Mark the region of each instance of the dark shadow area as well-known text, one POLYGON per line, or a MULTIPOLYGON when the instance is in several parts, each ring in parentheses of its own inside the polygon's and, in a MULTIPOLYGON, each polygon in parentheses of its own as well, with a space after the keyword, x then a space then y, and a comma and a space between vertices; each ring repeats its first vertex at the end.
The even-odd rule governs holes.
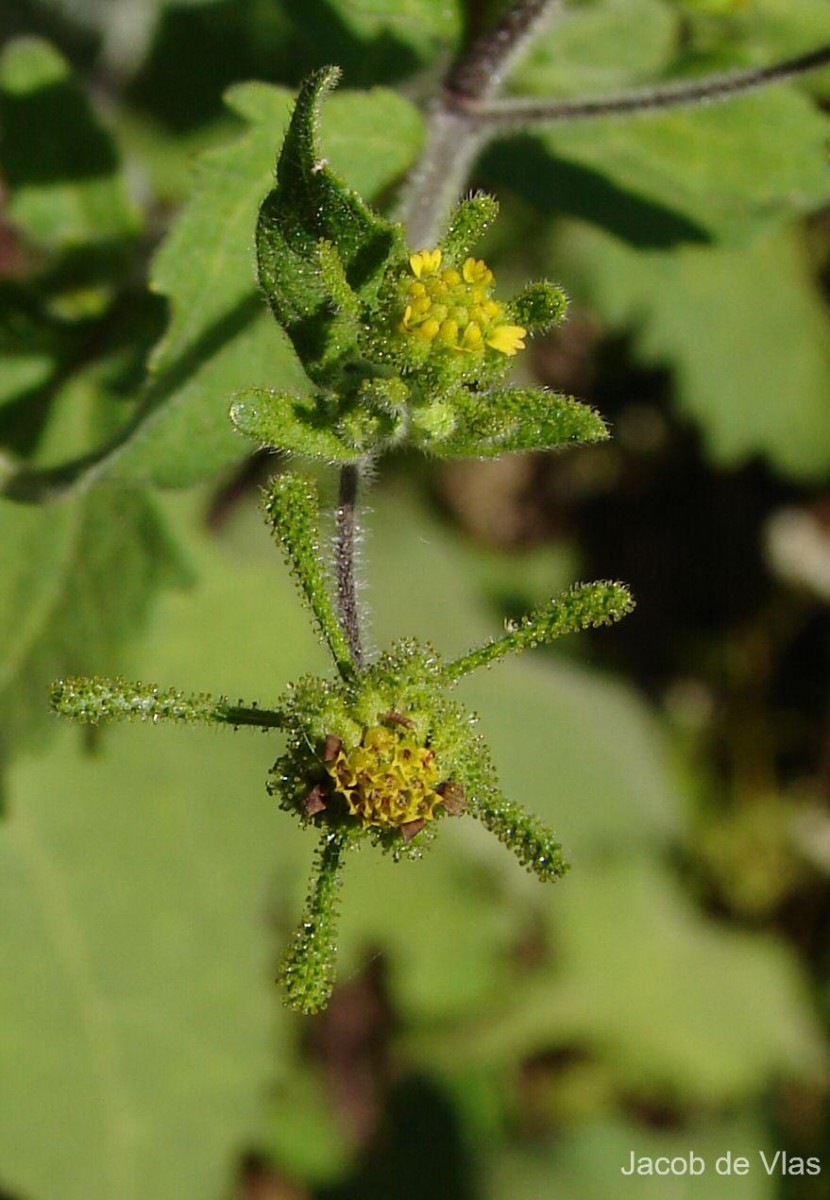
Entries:
POLYGON ((0 7, 0 47, 13 38, 37 36, 42 37, 60 47, 62 53, 79 69, 88 68, 93 61, 99 46, 99 39, 95 33, 71 20, 54 8, 38 3, 34 0, 4 0, 0 7))
POLYGON ((425 1077, 412 1075, 397 1084, 389 1094, 383 1125, 376 1142, 368 1149, 363 1163, 349 1181, 335 1187, 319 1189, 316 1200, 416 1200, 477 1200, 480 1191, 475 1185, 471 1161, 465 1149, 458 1117, 450 1101, 434 1082, 425 1077))
MULTIPOLYGON (((758 613, 769 600, 773 585, 762 556, 762 526, 772 509, 792 494, 759 460, 736 470, 718 470, 708 464, 698 438, 689 427, 671 424, 669 436, 659 453, 645 454, 618 448, 620 477, 615 488, 586 499, 576 514, 578 533, 584 547, 586 577, 603 576, 627 580, 637 600, 637 610, 616 629, 613 644, 625 659, 625 666, 650 692, 686 670, 700 640, 725 636, 758 613)), ((659 409, 669 406, 669 379, 660 372, 635 371, 627 359, 625 343, 608 344, 592 398, 615 429, 630 398, 659 409)), ((541 468, 546 474, 555 469, 549 460, 541 468)))
POLYGON ((50 416, 55 399, 68 380, 97 360, 101 384, 106 388, 108 401, 118 401, 110 409, 110 425, 124 419, 124 406, 135 402, 145 382, 147 354, 160 337, 166 324, 167 306, 162 297, 128 290, 117 296, 100 317, 91 320, 61 321, 49 317, 40 305, 38 297, 11 281, 0 281, 0 351, 25 356, 45 355, 52 359, 52 370, 44 382, 21 391, 0 406, 0 445, 19 459, 28 460, 36 453, 50 416), (15 323, 5 320, 5 301, 19 300, 15 323), (21 314, 29 315, 29 325, 22 325, 21 314))
POLYGON ((481 185, 495 194, 511 191, 547 216, 573 216, 597 225, 630 244, 645 249, 665 249, 681 243, 705 243, 710 240, 706 232, 682 215, 618 187, 604 175, 555 156, 529 135, 494 144, 485 154, 478 166, 476 174, 481 185))
POLYGON ((118 168, 116 153, 109 138, 91 118, 87 101, 80 89, 71 79, 65 79, 23 94, 0 93, 0 127, 3 131, 2 152, 2 172, 7 185, 11 189, 104 177, 114 174, 118 168))
POLYGON ((345 86, 357 88, 388 84, 401 80, 423 65, 410 47, 386 30, 370 41, 359 38, 343 21, 335 9, 323 0, 304 0, 291 6, 292 18, 305 43, 304 50, 310 66, 317 67, 335 63, 343 68, 345 86))
POLYGON ((229 0, 201 7, 170 7, 162 11, 150 54, 124 95, 127 102, 144 110, 169 129, 183 134, 226 114, 221 95, 233 83, 253 79, 294 86, 309 68, 309 62, 293 35, 292 24, 281 5, 273 0, 229 0))
POLYGON ((21 469, 4 485, 3 496, 25 502, 38 502, 59 496, 74 486, 84 473, 124 446, 153 412, 167 401, 195 372, 204 361, 217 353, 252 322, 262 310, 262 302, 258 293, 253 292, 241 300, 224 316, 215 322, 169 367, 152 377, 152 383, 145 390, 142 401, 132 417, 116 434, 97 449, 56 466, 42 469, 21 469))

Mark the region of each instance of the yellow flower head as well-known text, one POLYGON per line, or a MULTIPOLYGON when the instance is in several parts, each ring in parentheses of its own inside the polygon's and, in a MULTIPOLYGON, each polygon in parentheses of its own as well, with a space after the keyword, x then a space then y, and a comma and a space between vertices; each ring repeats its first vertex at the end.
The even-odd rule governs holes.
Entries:
POLYGON ((381 726, 374 726, 365 730, 360 744, 349 751, 341 747, 336 756, 326 767, 334 785, 334 790, 345 798, 350 814, 358 818, 364 826, 397 827, 433 818, 436 806, 442 803, 442 796, 434 789, 440 778, 433 751, 419 743, 416 737, 406 728, 392 730, 381 726))
POLYGON ((525 347, 526 328, 506 323, 504 306, 492 298, 494 274, 484 261, 468 257, 459 270, 451 266, 442 267, 443 256, 440 248, 413 253, 408 260, 413 277, 405 286, 404 309, 400 325, 402 331, 423 338, 439 347, 460 353, 480 353, 487 347, 511 357, 525 347))

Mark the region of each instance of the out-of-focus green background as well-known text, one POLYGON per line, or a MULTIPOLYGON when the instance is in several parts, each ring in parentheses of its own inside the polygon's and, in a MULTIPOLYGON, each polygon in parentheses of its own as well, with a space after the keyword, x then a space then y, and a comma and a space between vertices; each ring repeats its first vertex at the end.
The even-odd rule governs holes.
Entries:
MULTIPOLYGON (((342 63, 345 88, 393 90, 332 100, 323 145, 351 179, 389 206, 421 143, 423 110, 454 50, 500 7, 464 0, 5 0, 0 63, 0 474, 46 505, 0 501, 0 735, 5 813, 0 830, 0 1183, 1 1200, 650 1200, 815 1200, 830 1195, 830 807, 830 317, 830 73, 704 110, 523 133, 490 146, 470 182, 500 196, 504 218, 483 249, 504 287, 546 273, 574 298, 567 326, 535 344, 518 371, 593 402, 612 423, 612 444, 563 454, 441 465, 405 458, 381 464, 365 516, 360 568, 373 648, 413 632, 454 655, 578 577, 627 580, 639 607, 623 625, 502 666, 464 685, 509 793, 557 829, 574 867, 556 888, 542 887, 472 821, 451 823, 423 862, 395 864, 365 852, 351 861, 343 890, 340 983, 327 1013, 303 1020, 281 1008, 272 975, 303 898, 312 844, 264 793, 279 735, 135 726, 87 734, 49 717, 45 685, 60 673, 96 671, 272 702, 290 679, 327 666, 256 507, 257 488, 281 462, 247 455, 223 416, 235 386, 299 380, 298 369, 253 295, 252 225, 288 112, 288 91, 232 86, 253 79, 288 90, 313 66, 342 63), (705 1176, 622 1177, 632 1154, 703 1156, 705 1176), (776 1151, 823 1164, 818 1176, 763 1169, 776 1151), (751 1161, 747 1176, 717 1176, 714 1161, 728 1150, 751 1161)), ((515 72, 516 93, 570 97, 773 61, 830 41, 827 0, 573 0, 515 72)), ((335 481, 317 472, 330 503, 335 481)))

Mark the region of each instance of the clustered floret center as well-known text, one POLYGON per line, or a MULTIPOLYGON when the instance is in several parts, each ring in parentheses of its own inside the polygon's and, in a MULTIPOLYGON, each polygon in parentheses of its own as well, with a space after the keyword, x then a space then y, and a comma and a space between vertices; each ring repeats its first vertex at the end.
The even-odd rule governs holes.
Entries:
POLYGON ((336 756, 325 768, 333 780, 335 791, 345 798, 350 814, 358 818, 364 826, 396 827, 433 818, 436 805, 442 804, 442 796, 435 790, 440 778, 433 751, 419 743, 416 737, 408 730, 392 730, 379 726, 367 728, 359 745, 349 750, 341 746, 336 756))
POLYGON ((407 285, 405 291, 405 306, 400 328, 404 332, 414 334, 438 346, 462 353, 482 352, 487 346, 510 357, 525 347, 526 328, 506 323, 504 306, 492 298, 494 275, 484 261, 468 257, 459 269, 453 266, 442 266, 442 250, 437 248, 413 253, 408 262, 414 277, 407 285))

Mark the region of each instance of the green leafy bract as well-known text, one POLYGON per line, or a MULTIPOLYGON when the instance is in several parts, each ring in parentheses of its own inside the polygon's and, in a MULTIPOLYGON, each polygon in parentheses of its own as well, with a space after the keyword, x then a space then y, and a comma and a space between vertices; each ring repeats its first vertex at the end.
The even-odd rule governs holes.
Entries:
POLYGON ((419 426, 431 435, 425 447, 429 453, 441 458, 464 456, 490 458, 513 452, 519 452, 607 440, 607 427, 597 412, 587 405, 572 398, 544 390, 528 389, 499 389, 480 395, 461 390, 430 406, 414 413, 415 441, 418 442, 419 426), (449 430, 446 436, 440 436, 440 422, 445 423, 449 430))
POLYGON ((324 240, 335 246, 350 288, 365 301, 376 296, 387 260, 401 242, 397 228, 374 213, 357 194, 336 176, 320 153, 316 140, 322 97, 335 86, 340 71, 328 67, 311 75, 301 87, 277 165, 277 187, 268 194, 260 210, 256 237, 259 280, 276 318, 289 335, 309 377, 321 384, 336 384, 339 367, 357 344, 351 320, 332 311, 332 299, 318 271, 318 244, 324 240))

